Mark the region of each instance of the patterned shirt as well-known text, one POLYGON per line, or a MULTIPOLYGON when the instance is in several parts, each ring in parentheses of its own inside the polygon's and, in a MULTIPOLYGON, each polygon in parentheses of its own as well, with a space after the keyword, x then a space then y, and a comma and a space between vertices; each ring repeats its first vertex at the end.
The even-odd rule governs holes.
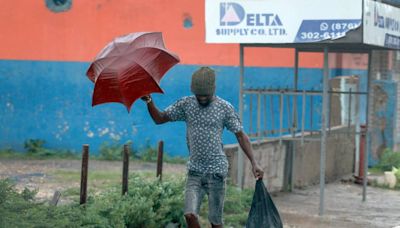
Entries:
POLYGON ((166 108, 165 112, 171 121, 185 121, 187 128, 186 136, 189 153, 188 170, 204 173, 219 173, 226 174, 228 171, 228 162, 225 154, 223 151, 222 138, 222 134, 224 127, 234 133, 240 132, 243 128, 240 120, 232 105, 228 102, 216 96, 214 100, 206 107, 199 105, 195 96, 188 96, 180 99, 173 104, 166 108))

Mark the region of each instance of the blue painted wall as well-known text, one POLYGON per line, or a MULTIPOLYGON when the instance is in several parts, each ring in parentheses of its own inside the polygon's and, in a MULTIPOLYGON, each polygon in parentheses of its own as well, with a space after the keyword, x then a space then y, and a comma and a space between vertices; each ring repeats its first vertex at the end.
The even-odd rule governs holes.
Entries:
POLYGON ((372 115, 373 122, 371 132, 372 149, 369 158, 369 165, 374 165, 378 163, 385 148, 393 148, 394 144, 394 134, 395 120, 395 116, 397 105, 397 83, 392 81, 386 80, 374 80, 371 85, 380 96, 375 95, 375 111, 372 115), (378 87, 379 89, 379 94, 378 91, 378 87), (380 99, 376 98, 380 97, 380 99))
MULTIPOLYGON (((132 139, 135 148, 143 146, 147 143, 153 145, 160 140, 165 140, 165 151, 171 155, 188 156, 185 140, 185 124, 180 122, 161 125, 155 125, 150 118, 145 105, 139 100, 133 105, 131 113, 127 113, 126 109, 123 105, 115 103, 107 104, 91 107, 91 98, 94 85, 84 75, 90 63, 84 62, 15 61, 11 60, 0 60, 0 148, 11 148, 22 151, 25 139, 42 139, 46 141, 46 146, 50 148, 81 150, 82 144, 90 144, 92 153, 97 153, 99 146, 104 142, 118 141, 120 144, 132 139)), ((157 106, 163 109, 180 97, 190 95, 189 87, 191 75, 199 66, 193 65, 177 65, 168 72, 160 83, 166 94, 153 94, 157 106)), ((270 88, 293 88, 293 68, 271 68, 249 67, 245 71, 245 88, 263 87, 270 88)), ((213 66, 217 73, 217 95, 231 102, 238 111, 239 68, 230 66, 213 66)), ((299 89, 321 89, 322 69, 307 69, 299 70, 299 89)), ((331 71, 332 76, 353 74, 366 75, 363 70, 339 70, 335 69, 331 71)), ((235 139, 232 133, 224 132, 224 143, 234 143, 235 139)), ((318 130, 320 117, 317 112, 313 118, 313 128, 318 130)), ((315 110, 320 108, 320 99, 314 99, 315 110)), ((248 122, 245 115, 245 129, 248 129, 248 122)), ((245 108, 250 104, 246 99, 245 108)), ((310 128, 310 120, 305 124, 310 128)))

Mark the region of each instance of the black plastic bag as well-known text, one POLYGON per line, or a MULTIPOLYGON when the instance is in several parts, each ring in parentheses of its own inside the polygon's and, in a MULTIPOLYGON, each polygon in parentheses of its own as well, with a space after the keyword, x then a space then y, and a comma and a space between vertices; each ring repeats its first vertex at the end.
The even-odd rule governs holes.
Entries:
POLYGON ((283 226, 278 212, 262 180, 260 179, 256 181, 256 185, 251 207, 246 225, 246 228, 282 228, 283 226))

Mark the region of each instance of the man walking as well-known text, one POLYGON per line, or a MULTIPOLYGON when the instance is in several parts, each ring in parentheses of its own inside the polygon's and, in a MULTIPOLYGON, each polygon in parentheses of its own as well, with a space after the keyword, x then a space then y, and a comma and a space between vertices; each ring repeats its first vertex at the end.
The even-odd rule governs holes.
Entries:
POLYGON ((149 95, 141 98, 147 103, 148 110, 152 118, 156 124, 162 124, 171 121, 185 121, 187 128, 186 137, 189 150, 188 173, 185 191, 185 204, 184 213, 188 227, 193 228, 200 227, 198 220, 200 205, 205 194, 208 196, 209 210, 209 214, 208 219, 213 227, 223 227, 223 222, 222 217, 225 194, 226 178, 228 170, 228 162, 222 147, 222 134, 224 127, 234 133, 242 149, 252 164, 252 172, 256 178, 263 178, 263 172, 261 168, 254 159, 250 141, 247 135, 243 132, 243 128, 241 122, 232 105, 228 102, 215 95, 215 72, 208 67, 202 67, 193 73, 191 84, 191 90, 194 96, 190 96, 184 97, 178 100, 163 111, 159 111, 149 95))

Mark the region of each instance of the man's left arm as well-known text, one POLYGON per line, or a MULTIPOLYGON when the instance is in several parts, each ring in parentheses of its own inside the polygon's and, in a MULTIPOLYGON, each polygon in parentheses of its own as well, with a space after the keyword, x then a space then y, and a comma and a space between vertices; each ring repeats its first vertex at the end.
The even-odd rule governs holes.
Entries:
POLYGON ((242 131, 238 131, 240 132, 236 132, 235 135, 240 146, 250 161, 252 165, 252 171, 256 179, 262 179, 264 173, 262 169, 258 163, 254 158, 253 152, 252 150, 251 143, 247 134, 242 131))

